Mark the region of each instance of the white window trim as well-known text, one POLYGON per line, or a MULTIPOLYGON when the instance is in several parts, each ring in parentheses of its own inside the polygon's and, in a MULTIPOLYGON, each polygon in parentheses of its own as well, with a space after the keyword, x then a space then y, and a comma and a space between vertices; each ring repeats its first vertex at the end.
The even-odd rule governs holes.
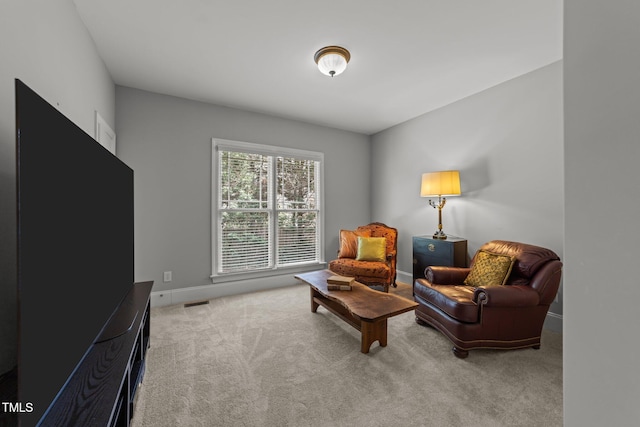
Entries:
POLYGON ((317 269, 325 264, 324 257, 324 220, 325 214, 324 199, 324 153, 285 147, 214 138, 212 138, 212 146, 211 163, 212 167, 211 184, 212 193, 211 202, 211 279, 213 283, 219 283, 289 273, 293 274, 297 272, 317 269), (293 157, 307 160, 318 161, 320 165, 319 170, 320 177, 319 182, 320 187, 318 204, 320 220, 318 224, 319 230, 318 234, 319 252, 318 262, 313 262, 296 265, 266 269, 252 272, 232 273, 217 273, 218 256, 217 239, 218 204, 219 200, 218 187, 218 154, 219 150, 253 153, 274 156, 293 157))

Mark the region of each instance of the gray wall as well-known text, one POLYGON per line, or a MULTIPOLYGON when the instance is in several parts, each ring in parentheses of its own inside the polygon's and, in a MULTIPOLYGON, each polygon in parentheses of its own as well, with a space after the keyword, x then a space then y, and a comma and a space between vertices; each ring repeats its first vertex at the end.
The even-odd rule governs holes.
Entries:
MULTIPOLYGON (((495 129, 504 119, 494 117, 500 112, 529 129, 531 119, 510 110, 509 105, 519 110, 523 103, 502 93, 502 85, 373 137, 372 151, 361 150, 362 137, 258 115, 177 100, 160 102, 164 97, 119 88, 118 127, 114 126, 114 88, 70 0, 5 0, 0 3, 0 195, 0 263, 2 302, 15 284, 15 130, 13 78, 20 77, 89 133, 93 132, 93 111, 97 109, 123 140, 123 149, 141 170, 136 172, 140 209, 138 222, 151 221, 157 224, 145 244, 138 235, 138 251, 148 258, 139 259, 140 278, 161 280, 161 270, 175 268, 166 252, 171 251, 172 237, 193 253, 178 227, 170 227, 170 218, 177 216, 188 230, 189 206, 199 196, 210 198, 209 189, 194 196, 185 196, 187 207, 174 188, 200 180, 181 164, 185 177, 170 177, 171 158, 186 164, 185 140, 171 124, 190 134, 186 112, 199 111, 194 127, 200 128, 196 149, 209 169, 209 139, 213 136, 260 142, 284 141, 284 145, 314 149, 327 143, 327 193, 336 192, 327 220, 328 254, 332 255, 338 243, 331 228, 352 227, 370 218, 399 225, 401 233, 400 267, 409 272, 410 235, 432 233, 437 215, 418 195, 420 174, 432 168, 458 167, 463 172, 463 196, 450 201, 444 212, 445 231, 468 237, 473 246, 493 237, 494 228, 505 238, 552 236, 563 228, 557 225, 557 187, 537 189, 539 215, 529 218, 537 227, 520 227, 517 235, 510 217, 523 217, 522 208, 514 207, 507 199, 514 196, 518 207, 525 203, 508 182, 519 177, 520 169, 505 171, 492 156, 507 160, 518 152, 521 167, 547 173, 551 170, 542 154, 528 151, 516 141, 527 140, 542 153, 560 125, 555 113, 549 113, 549 123, 537 123, 532 140, 512 122, 495 129), (368 158, 371 152, 371 201, 361 179, 369 174, 368 158), (471 227, 472 216, 481 213, 484 222, 471 227), (486 163, 471 161, 478 149, 486 163), (125 115, 129 115, 144 122, 128 124, 125 115), (167 113, 180 118, 166 125, 167 113), (509 186, 501 201, 497 190, 509 186), (163 256, 155 266, 151 254, 163 256), (464 120, 449 112, 460 109, 464 120), (127 108, 127 98, 140 98, 127 108), (166 194, 156 181, 172 190, 166 194), (355 198, 358 212, 349 208, 355 198), (484 196, 492 198, 491 203, 482 204, 484 196), (466 121, 474 126, 465 132, 466 121), (156 242, 166 246, 153 249, 156 242)), ((564 255, 565 320, 564 325, 564 414, 566 426, 603 425, 635 425, 640 419, 640 377, 636 367, 638 314, 640 291, 631 267, 637 259, 640 207, 637 195, 640 123, 640 87, 637 80, 640 58, 635 54, 640 43, 640 4, 636 2, 601 2, 594 0, 565 0, 565 46, 564 75, 565 107, 565 244, 547 244, 564 255)), ((544 79, 551 86, 561 87, 556 64, 523 77, 524 83, 544 79)), ((173 284, 185 286, 205 282, 210 270, 207 246, 206 267, 199 266, 195 279, 182 280, 180 272, 173 284)), ((1 329, 11 330, 11 310, 2 306, 1 329)), ((199 224, 205 229, 196 237, 198 249, 205 246, 200 239, 210 239, 209 224, 199 224)), ((537 106, 545 106, 535 90, 523 91, 537 106)), ((518 79, 504 84, 522 90, 527 87, 518 79)), ((559 109, 557 100, 545 105, 552 111, 559 109)))
MULTIPOLYGON (((19 78, 88 133, 94 136, 94 117, 96 109, 110 125, 114 126, 115 91, 114 86, 104 64, 97 54, 92 40, 81 21, 71 0, 1 0, 0 9, 0 118, 0 227, 0 374, 14 363, 13 357, 6 358, 5 343, 15 343, 16 232, 15 187, 15 110, 14 79, 19 78)), ((55 286, 56 276, 52 273, 50 286, 55 286)))
POLYGON ((327 261, 334 258, 338 247, 338 229, 353 228, 370 220, 370 194, 369 187, 370 149, 368 136, 309 124, 122 87, 116 87, 116 128, 119 155, 135 172, 136 228, 136 279, 141 280, 155 280, 154 291, 158 291, 210 285, 211 263, 211 141, 212 137, 324 152, 325 158, 325 257, 327 261), (173 271, 173 282, 163 283, 163 271, 173 271))
POLYGON ((627 1, 565 0, 565 211, 565 284, 564 385, 565 425, 570 427, 603 425, 618 426, 640 425, 640 370, 638 363, 640 315, 640 289, 636 267, 640 254, 638 243, 640 239, 640 168, 640 54, 640 1, 627 1))
MULTIPOLYGON (((562 62, 557 62, 381 132, 372 137, 372 217, 399 228, 398 268, 410 276, 412 272, 412 235, 431 235, 437 228, 437 211, 428 205, 428 199, 419 197, 421 173, 452 169, 460 170, 462 196, 449 198, 443 210, 443 229, 448 234, 467 238, 470 257, 486 241, 497 239, 520 241, 551 248, 563 258, 563 128, 562 105, 562 62)), ((562 292, 558 302, 552 305, 552 313, 562 314, 562 292)))

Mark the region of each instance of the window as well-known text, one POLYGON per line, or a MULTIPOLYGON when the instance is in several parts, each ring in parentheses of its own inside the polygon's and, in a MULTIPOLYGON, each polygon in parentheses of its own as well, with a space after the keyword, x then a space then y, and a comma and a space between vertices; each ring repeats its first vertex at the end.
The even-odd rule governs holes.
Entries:
POLYGON ((213 268, 212 277, 277 269, 323 262, 321 192, 323 157, 320 153, 233 141, 213 139, 213 228, 213 268))

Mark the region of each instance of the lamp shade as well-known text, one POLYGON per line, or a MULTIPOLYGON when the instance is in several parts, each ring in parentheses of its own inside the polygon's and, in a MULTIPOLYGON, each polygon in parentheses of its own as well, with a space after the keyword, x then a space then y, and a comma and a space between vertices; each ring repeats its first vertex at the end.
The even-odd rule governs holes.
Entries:
POLYGON ((422 175, 421 188, 421 197, 455 196, 454 195, 461 195, 460 184, 459 171, 440 171, 438 172, 425 173, 422 175))
POLYGON ((327 46, 317 51, 314 56, 314 59, 317 64, 320 71, 324 74, 331 77, 339 75, 345 70, 350 59, 350 53, 345 49, 339 46, 327 46))

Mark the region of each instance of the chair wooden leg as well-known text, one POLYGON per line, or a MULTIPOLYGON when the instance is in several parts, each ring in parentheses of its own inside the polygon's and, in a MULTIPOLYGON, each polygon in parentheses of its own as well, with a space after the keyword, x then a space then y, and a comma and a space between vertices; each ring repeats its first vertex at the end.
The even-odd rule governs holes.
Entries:
POLYGON ((456 357, 459 358, 463 359, 467 357, 468 357, 469 352, 465 350, 460 349, 454 346, 452 349, 453 352, 456 357))

